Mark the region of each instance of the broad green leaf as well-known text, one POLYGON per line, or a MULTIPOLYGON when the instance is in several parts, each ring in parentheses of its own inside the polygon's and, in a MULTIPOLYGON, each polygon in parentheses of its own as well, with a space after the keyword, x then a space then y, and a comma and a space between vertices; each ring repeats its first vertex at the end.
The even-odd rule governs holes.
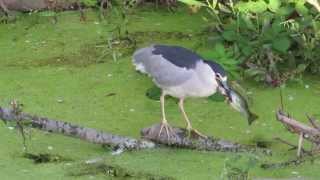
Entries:
POLYGON ((272 47, 276 50, 280 51, 278 52, 286 53, 290 46, 290 42, 289 38, 285 37, 280 37, 280 40, 279 38, 275 38, 272 43, 272 47))
POLYGON ((309 10, 308 9, 305 5, 305 2, 298 1, 295 6, 295 8, 299 14, 304 15, 308 14, 309 10))
POLYGON ((223 44, 219 43, 215 45, 214 50, 219 56, 223 56, 227 53, 225 53, 225 48, 223 44))
POLYGON ((248 2, 252 4, 250 6, 251 10, 250 11, 254 13, 262 13, 266 11, 268 6, 264 0, 259 0, 255 2, 251 1, 253 2, 248 2))
POLYGON ((294 8, 290 6, 283 6, 281 7, 280 7, 277 13, 282 16, 287 16, 291 14, 294 10, 294 8))
POLYGON ((238 67, 239 61, 237 61, 234 57, 232 52, 230 49, 226 49, 222 43, 218 43, 214 46, 213 50, 207 51, 201 53, 204 58, 210 60, 210 59, 214 60, 220 64, 227 70, 228 74, 233 76, 238 77, 238 67))
POLYGON ((269 0, 268 9, 273 12, 276 12, 279 8, 281 5, 281 1, 279 0, 269 0))
POLYGON ((261 13, 266 11, 268 7, 268 6, 264 0, 257 0, 259 1, 254 1, 242 2, 242 1, 236 4, 235 8, 240 12, 246 13, 248 12, 257 13, 261 13))
POLYGON ((235 8, 240 12, 241 12, 245 13, 250 11, 249 3, 247 2, 243 2, 241 1, 235 5, 235 8))
POLYGON ((237 35, 235 31, 231 30, 227 31, 224 31, 222 34, 223 38, 228 41, 233 41, 237 39, 237 35))
POLYGON ((251 55, 254 49, 250 46, 248 45, 244 45, 240 47, 241 50, 243 54, 247 56, 251 55))
POLYGON ((283 25, 281 25, 279 21, 275 20, 272 24, 272 30, 274 34, 275 35, 279 34, 279 33, 284 31, 285 30, 283 25))
POLYGON ((188 5, 193 6, 208 6, 206 4, 200 1, 194 0, 177 0, 188 5))
POLYGON ((249 16, 246 14, 242 14, 239 19, 239 23, 241 28, 246 28, 253 31, 257 30, 254 28, 256 28, 251 19, 250 16, 249 16))
POLYGON ((145 95, 149 98, 155 100, 159 100, 161 95, 161 89, 157 88, 159 87, 154 86, 150 88, 146 91, 145 95))

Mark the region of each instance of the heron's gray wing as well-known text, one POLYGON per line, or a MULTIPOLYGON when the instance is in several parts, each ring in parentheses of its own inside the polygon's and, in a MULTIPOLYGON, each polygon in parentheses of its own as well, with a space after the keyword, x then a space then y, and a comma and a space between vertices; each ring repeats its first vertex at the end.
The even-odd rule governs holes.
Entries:
POLYGON ((152 53, 155 55, 160 55, 168 61, 177 66, 182 68, 193 69, 196 67, 197 62, 201 61, 202 57, 195 53, 190 50, 183 47, 178 46, 158 45, 152 45, 153 49, 152 53))
POLYGON ((185 67, 181 67, 177 66, 166 59, 161 55, 157 55, 153 54, 153 47, 148 47, 139 50, 135 52, 133 58, 133 62, 135 65, 137 70, 142 71, 140 72, 146 73, 154 79, 155 83, 156 83, 161 86, 175 86, 179 85, 188 80, 194 75, 194 73, 193 69, 188 69, 185 67))

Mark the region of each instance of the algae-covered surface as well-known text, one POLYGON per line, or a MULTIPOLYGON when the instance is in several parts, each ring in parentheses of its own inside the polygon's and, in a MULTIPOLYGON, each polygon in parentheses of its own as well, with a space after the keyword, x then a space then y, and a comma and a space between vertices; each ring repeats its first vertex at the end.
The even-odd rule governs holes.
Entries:
MULTIPOLYGON (((83 126, 95 128, 121 135, 139 137, 140 129, 160 121, 160 110, 159 101, 148 97, 145 93, 154 86, 148 77, 135 72, 131 62, 132 46, 109 40, 117 36, 114 30, 117 26, 128 30, 132 37, 137 39, 137 48, 153 43, 175 44, 193 49, 199 42, 197 35, 206 27, 200 15, 190 15, 184 10, 178 10, 175 14, 162 10, 142 9, 129 13, 127 23, 122 22, 116 13, 112 13, 103 21, 99 21, 99 12, 87 10, 87 20, 83 22, 79 21, 79 14, 75 12, 58 13, 58 23, 54 25, 49 17, 33 14, 20 16, 16 22, 0 25, 0 106, 7 106, 12 99, 16 99, 24 104, 23 111, 47 117, 66 120, 83 126), (108 42, 112 44, 113 50, 108 47, 108 42)), ((206 99, 191 99, 186 101, 185 107, 194 127, 206 134, 245 144, 262 144, 273 151, 272 157, 259 154, 240 154, 216 152, 206 152, 167 148, 127 152, 117 156, 111 155, 111 150, 73 138, 32 130, 27 133, 27 152, 34 154, 49 154, 61 157, 51 162, 35 163, 24 155, 22 141, 18 132, 2 123, 0 129, 0 179, 131 179, 227 179, 228 172, 238 168, 249 172, 249 178, 289 178, 318 179, 320 175, 320 160, 308 161, 298 166, 264 170, 259 166, 263 163, 273 163, 294 159, 296 151, 288 151, 289 147, 274 140, 277 136, 293 143, 297 143, 297 136, 290 134, 275 118, 275 110, 280 106, 279 89, 271 88, 246 80, 243 84, 253 100, 252 110, 261 117, 252 126, 248 126, 246 120, 222 101, 206 99), (106 165, 98 166, 97 171, 85 166, 85 161, 98 158, 102 159, 106 165), (126 175, 118 176, 114 171, 114 166, 139 175, 126 175), (108 164, 112 166, 111 170, 106 168, 108 164), (88 173, 77 173, 80 170, 88 173)), ((305 77, 302 83, 289 83, 283 89, 285 107, 293 117, 306 122, 305 112, 319 117, 320 91, 320 83, 318 77, 305 77)), ((167 118, 172 125, 184 127, 185 124, 174 99, 169 98, 166 103, 167 118)), ((201 49, 210 50, 208 46, 201 49)))

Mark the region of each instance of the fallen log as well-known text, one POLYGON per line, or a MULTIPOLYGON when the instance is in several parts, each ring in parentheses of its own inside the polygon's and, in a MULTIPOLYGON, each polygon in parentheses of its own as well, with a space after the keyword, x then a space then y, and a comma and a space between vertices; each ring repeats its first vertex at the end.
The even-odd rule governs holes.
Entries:
POLYGON ((206 138, 194 136, 188 136, 186 129, 178 128, 172 128, 176 135, 175 138, 168 138, 164 133, 158 136, 160 125, 156 124, 150 127, 141 130, 142 139, 137 139, 113 134, 101 131, 91 128, 84 127, 60 120, 55 120, 45 117, 41 117, 22 112, 16 102, 12 103, 12 108, 6 108, 0 107, 0 118, 5 122, 13 122, 23 124, 29 124, 30 127, 49 132, 60 134, 77 138, 90 142, 103 145, 115 147, 117 151, 114 153, 120 153, 124 150, 134 150, 150 148, 155 148, 157 144, 162 144, 171 147, 179 147, 189 149, 212 151, 229 152, 249 152, 271 154, 271 151, 267 149, 263 149, 231 142, 224 140, 210 137, 206 138))
POLYGON ((29 123, 33 129, 34 128, 49 132, 61 134, 68 136, 79 138, 86 141, 98 144, 101 144, 116 147, 127 149, 139 149, 152 148, 156 145, 154 143, 146 140, 139 140, 132 138, 116 135, 110 133, 104 132, 91 128, 82 127, 74 124, 62 121, 55 120, 44 117, 40 117, 21 112, 17 114, 16 111, 17 110, 5 108, 0 107, 0 119, 6 122, 12 122, 21 121, 25 123, 29 123))
POLYGON ((145 139, 147 139, 160 144, 163 144, 174 147, 178 147, 190 149, 203 150, 209 151, 230 152, 250 152, 257 153, 255 152, 271 155, 271 151, 268 149, 263 149, 245 145, 240 144, 218 138, 210 137, 205 138, 195 134, 194 132, 189 135, 186 129, 176 127, 172 127, 172 133, 175 134, 173 137, 168 138, 165 132, 162 132, 159 137, 160 124, 156 124, 149 127, 145 128, 141 130, 141 136, 145 139))

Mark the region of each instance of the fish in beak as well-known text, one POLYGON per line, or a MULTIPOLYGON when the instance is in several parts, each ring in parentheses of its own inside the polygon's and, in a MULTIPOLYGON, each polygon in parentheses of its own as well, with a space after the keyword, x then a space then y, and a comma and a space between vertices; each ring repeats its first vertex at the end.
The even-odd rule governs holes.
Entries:
POLYGON ((227 102, 232 106, 230 107, 232 107, 236 110, 243 114, 247 119, 248 120, 248 124, 251 125, 253 121, 255 121, 258 117, 258 116, 250 111, 249 107, 247 102, 243 96, 241 96, 241 94, 236 91, 231 89, 230 92, 230 98, 231 100, 227 102))
POLYGON ((251 125, 253 121, 255 121, 258 117, 258 116, 250 111, 248 104, 245 98, 239 93, 228 85, 227 80, 227 78, 221 78, 221 76, 217 76, 216 78, 219 86, 218 89, 220 93, 226 97, 226 100, 229 105, 234 109, 238 111, 245 116, 248 121, 248 124, 251 125))

